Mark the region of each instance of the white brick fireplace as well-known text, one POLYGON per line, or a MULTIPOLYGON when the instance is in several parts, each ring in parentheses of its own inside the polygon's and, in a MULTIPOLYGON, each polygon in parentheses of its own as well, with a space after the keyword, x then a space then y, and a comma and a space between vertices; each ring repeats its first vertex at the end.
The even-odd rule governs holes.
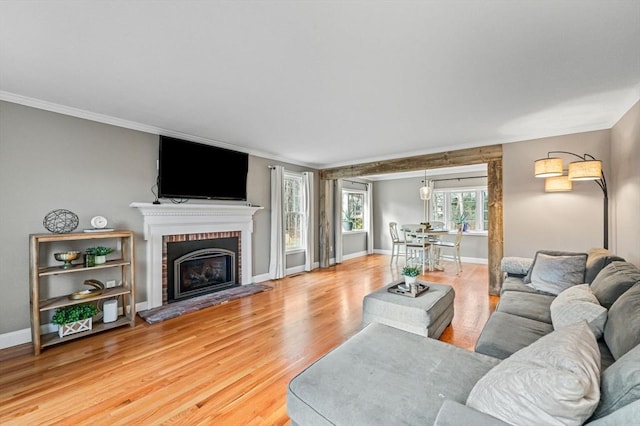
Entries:
POLYGON ((189 234, 203 234, 233 232, 239 232, 242 261, 240 283, 244 285, 252 282, 252 247, 253 215, 264 207, 258 207, 241 205, 211 204, 159 204, 135 202, 129 205, 139 210, 143 217, 144 231, 144 238, 147 242, 146 252, 147 270, 147 278, 146 289, 148 309, 163 305, 163 237, 167 236, 189 234))

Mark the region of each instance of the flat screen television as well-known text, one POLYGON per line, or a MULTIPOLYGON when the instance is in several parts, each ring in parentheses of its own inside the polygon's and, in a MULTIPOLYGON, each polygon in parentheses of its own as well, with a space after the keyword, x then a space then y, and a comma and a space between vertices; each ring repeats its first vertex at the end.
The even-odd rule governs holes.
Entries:
POLYGON ((159 146, 158 198, 179 199, 243 200, 247 201, 247 192, 248 154, 227 149, 160 135, 159 146))

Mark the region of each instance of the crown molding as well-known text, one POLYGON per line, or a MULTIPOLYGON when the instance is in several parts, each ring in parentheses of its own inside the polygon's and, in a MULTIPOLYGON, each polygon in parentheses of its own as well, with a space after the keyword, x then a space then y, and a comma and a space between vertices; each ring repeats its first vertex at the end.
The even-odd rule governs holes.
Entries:
POLYGON ((243 147, 216 140, 193 135, 159 127, 145 124, 68 106, 0 90, 0 100, 73 117, 110 125, 151 134, 168 136, 225 148, 272 160, 296 165, 316 169, 317 167, 311 164, 302 163, 286 158, 258 151, 249 150, 243 147))

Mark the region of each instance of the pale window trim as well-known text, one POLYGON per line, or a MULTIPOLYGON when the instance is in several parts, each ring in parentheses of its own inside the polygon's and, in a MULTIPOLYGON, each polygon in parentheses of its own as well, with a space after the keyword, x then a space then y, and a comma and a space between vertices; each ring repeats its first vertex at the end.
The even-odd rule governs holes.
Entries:
POLYGON ((429 215, 430 221, 443 221, 448 228, 455 228, 454 218, 456 217, 457 212, 453 212, 451 208, 451 197, 453 193, 475 193, 476 200, 475 211, 475 227, 469 227, 467 231, 478 232, 486 232, 488 228, 488 217, 485 217, 484 210, 484 206, 488 197, 488 193, 487 186, 466 186, 468 187, 446 188, 434 189, 432 200, 438 199, 438 194, 444 194, 444 218, 436 217, 436 208, 433 201, 429 202, 429 215))
MULTIPOLYGON (((304 208, 304 201, 305 193, 302 173, 299 173, 285 170, 284 174, 285 188, 287 187, 287 181, 295 180, 300 191, 298 195, 299 199, 297 205, 298 211, 289 211, 290 204, 285 202, 284 210, 283 212, 284 218, 285 248, 286 254, 292 254, 305 251, 304 233, 302 228, 306 222, 304 208), (299 243, 294 245, 290 244, 289 230, 288 228, 291 221, 289 221, 291 215, 298 215, 299 219, 297 222, 299 226, 297 231, 299 243)), ((285 189, 285 197, 289 196, 285 189)))
POLYGON ((344 213, 348 208, 347 202, 348 194, 358 194, 362 196, 362 205, 359 213, 356 215, 358 220, 357 223, 357 229, 354 224, 354 228, 350 230, 345 230, 343 226, 342 231, 344 233, 358 233, 367 232, 368 227, 367 220, 367 214, 368 210, 367 201, 367 190, 362 190, 347 188, 343 188, 342 193, 343 203, 342 201, 343 215, 344 218, 344 213))

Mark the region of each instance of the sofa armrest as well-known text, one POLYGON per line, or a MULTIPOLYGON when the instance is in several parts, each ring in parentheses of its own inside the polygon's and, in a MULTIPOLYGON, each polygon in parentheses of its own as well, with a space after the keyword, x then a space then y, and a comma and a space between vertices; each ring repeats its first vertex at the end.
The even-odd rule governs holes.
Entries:
POLYGON ((486 426, 510 426, 510 425, 490 415, 483 413, 465 405, 452 400, 445 400, 438 413, 433 426, 456 426, 463 425, 486 426))
POLYGON ((515 257, 506 257, 502 258, 501 263, 501 270, 508 276, 524 277, 528 272, 533 263, 533 258, 515 257))

